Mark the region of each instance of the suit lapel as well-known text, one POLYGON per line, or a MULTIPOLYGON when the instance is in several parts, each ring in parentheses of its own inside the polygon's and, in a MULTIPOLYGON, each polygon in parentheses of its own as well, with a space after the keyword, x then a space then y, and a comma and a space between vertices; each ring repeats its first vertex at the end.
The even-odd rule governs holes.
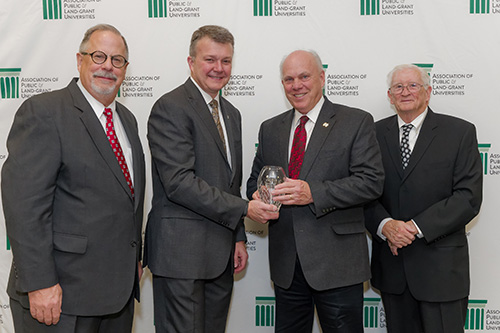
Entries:
POLYGON ((416 142, 413 150, 411 154, 410 160, 408 165, 404 172, 404 181, 416 166, 434 139, 437 132, 433 130, 438 126, 435 120, 434 114, 430 108, 429 108, 416 142))
POLYGON ((312 167, 312 166, 330 133, 334 128, 336 124, 334 105, 325 98, 325 101, 317 119, 312 135, 308 143, 300 173, 300 179, 306 179, 308 174, 312 167))
MULTIPOLYGON (((188 99, 190 103, 196 114, 200 117, 202 122, 214 140, 220 152, 225 160, 229 168, 229 166, 223 144, 216 126, 214 121, 212 117, 211 111, 202 96, 198 89, 191 80, 189 77, 185 83, 185 86, 188 99)), ((219 109, 220 115, 221 113, 219 109)), ((226 130, 227 132, 227 125, 226 130)))
POLYGON ((397 171, 400 178, 403 178, 403 172, 401 158, 399 138, 399 127, 398 125, 397 116, 393 116, 387 126, 387 131, 384 136, 385 144, 386 146, 392 161, 394 165, 395 170, 397 171))
POLYGON ((82 112, 80 117, 90 136, 102 157, 109 167, 117 180, 128 194, 131 198, 130 190, 124 176, 113 152, 103 128, 95 113, 76 84, 76 81, 72 81, 72 84, 68 87, 73 98, 74 102, 74 106, 82 112))
MULTIPOLYGON (((232 169, 231 167, 232 174, 231 179, 231 183, 233 182, 236 175, 238 159, 236 143, 239 135, 241 134, 236 131, 240 127, 234 114, 229 111, 229 107, 228 103, 224 98, 220 97, 220 116, 224 118, 224 122, 227 135, 227 139, 229 146, 229 150, 231 155, 232 169)), ((218 147, 223 150, 224 147, 221 145, 218 147)), ((217 132, 217 137, 220 138, 220 137, 217 132)), ((224 155, 228 163, 225 153, 224 155)), ((218 142, 222 142, 219 139, 218 142)))
POLYGON ((274 144, 278 145, 276 151, 280 155, 276 157, 279 162, 279 166, 283 167, 286 175, 288 176, 289 152, 289 141, 294 114, 294 108, 285 113, 282 119, 282 125, 275 129, 277 134, 272 136, 277 140, 274 144))
MULTIPOLYGON (((136 135, 137 131, 133 124, 127 118, 121 104, 116 101, 116 111, 119 116, 127 137, 130 143, 132 150, 132 158, 134 178, 134 183, 135 207, 136 209, 138 204, 141 200, 142 192, 139 190, 140 188, 139 184, 143 183, 141 166, 143 157, 142 151, 142 147, 139 139, 136 135)), ((128 186, 125 181, 122 185, 131 196, 130 190, 128 186)), ((125 180, 125 176, 121 178, 125 180)))

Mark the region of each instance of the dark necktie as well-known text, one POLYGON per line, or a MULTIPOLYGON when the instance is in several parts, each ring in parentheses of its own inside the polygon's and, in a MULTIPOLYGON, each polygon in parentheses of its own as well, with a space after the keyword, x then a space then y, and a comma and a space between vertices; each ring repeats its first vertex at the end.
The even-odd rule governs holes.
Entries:
POLYGON ((122 149, 115 132, 113 121, 113 114, 111 108, 105 108, 104 113, 106 117, 106 133, 107 137, 115 155, 118 162, 124 175, 131 192, 133 198, 134 196, 134 190, 129 171, 125 158, 123 154, 122 149))
POLYGON ((403 171, 408 165, 411 153, 411 150, 409 146, 409 134, 414 125, 411 124, 406 124, 402 126, 403 130, 403 131, 400 148, 401 148, 401 153, 403 171))
POLYGON ((212 110, 212 116, 215 123, 221 139, 223 143, 225 155, 227 151, 225 139, 224 134, 221 123, 219 117, 218 105, 217 101, 214 99, 208 104, 211 106, 212 110))
POLYGON ((300 124, 296 127, 292 144, 292 148, 290 157, 289 168, 289 178, 296 179, 299 177, 300 171, 303 161, 305 150, 306 145, 307 135, 305 128, 305 124, 310 119, 306 116, 302 116, 300 119, 300 124))

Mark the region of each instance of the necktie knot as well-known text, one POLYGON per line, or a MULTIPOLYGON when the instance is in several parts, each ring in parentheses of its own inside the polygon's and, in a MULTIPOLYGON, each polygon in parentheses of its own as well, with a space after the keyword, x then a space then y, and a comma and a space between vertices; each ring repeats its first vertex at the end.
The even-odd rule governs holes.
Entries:
POLYGON ((113 116, 111 108, 105 108, 104 110, 104 114, 108 120, 110 117, 112 120, 112 116, 113 116))
POLYGON ((308 116, 302 116, 300 119, 300 125, 304 126, 307 122, 309 120, 308 116))
POLYGON ((413 127, 413 125, 411 124, 406 124, 402 126, 403 130, 403 134, 406 135, 408 135, 411 130, 413 127))
POLYGON ((213 111, 214 112, 218 112, 218 104, 217 100, 213 99, 209 104, 211 107, 213 111))

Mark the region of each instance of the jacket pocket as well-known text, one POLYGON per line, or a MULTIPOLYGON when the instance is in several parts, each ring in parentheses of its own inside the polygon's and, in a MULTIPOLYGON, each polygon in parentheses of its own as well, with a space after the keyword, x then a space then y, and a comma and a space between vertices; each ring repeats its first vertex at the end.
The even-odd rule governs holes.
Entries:
POLYGON ((352 221, 350 222, 340 223, 332 225, 332 230, 333 228, 334 232, 340 235, 351 234, 364 233, 365 231, 365 227, 363 221, 352 221))
POLYGON ((75 235, 71 234, 67 234, 58 232, 53 232, 53 241, 54 249, 62 252, 66 252, 79 254, 83 254, 86 252, 88 240, 86 236, 75 235))

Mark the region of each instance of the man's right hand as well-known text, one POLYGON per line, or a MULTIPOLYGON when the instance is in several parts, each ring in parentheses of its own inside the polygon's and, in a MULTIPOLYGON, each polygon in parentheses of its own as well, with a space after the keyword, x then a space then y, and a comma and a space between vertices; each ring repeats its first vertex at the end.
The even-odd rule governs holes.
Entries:
POLYGON ((30 305, 30 312, 32 317, 42 323, 49 325, 54 325, 58 323, 62 309, 62 289, 59 284, 53 286, 48 288, 32 291, 28 293, 30 305))
POLYGON ((387 239, 391 244, 397 248, 401 248, 409 245, 414 241, 417 230, 413 223, 405 223, 404 221, 396 220, 391 220, 384 224, 382 229, 382 233, 387 239))
POLYGON ((270 220, 274 220, 279 218, 279 213, 277 207, 273 205, 265 203, 257 199, 258 197, 257 190, 253 196, 254 200, 251 200, 248 204, 247 217, 257 222, 264 224, 270 220))

